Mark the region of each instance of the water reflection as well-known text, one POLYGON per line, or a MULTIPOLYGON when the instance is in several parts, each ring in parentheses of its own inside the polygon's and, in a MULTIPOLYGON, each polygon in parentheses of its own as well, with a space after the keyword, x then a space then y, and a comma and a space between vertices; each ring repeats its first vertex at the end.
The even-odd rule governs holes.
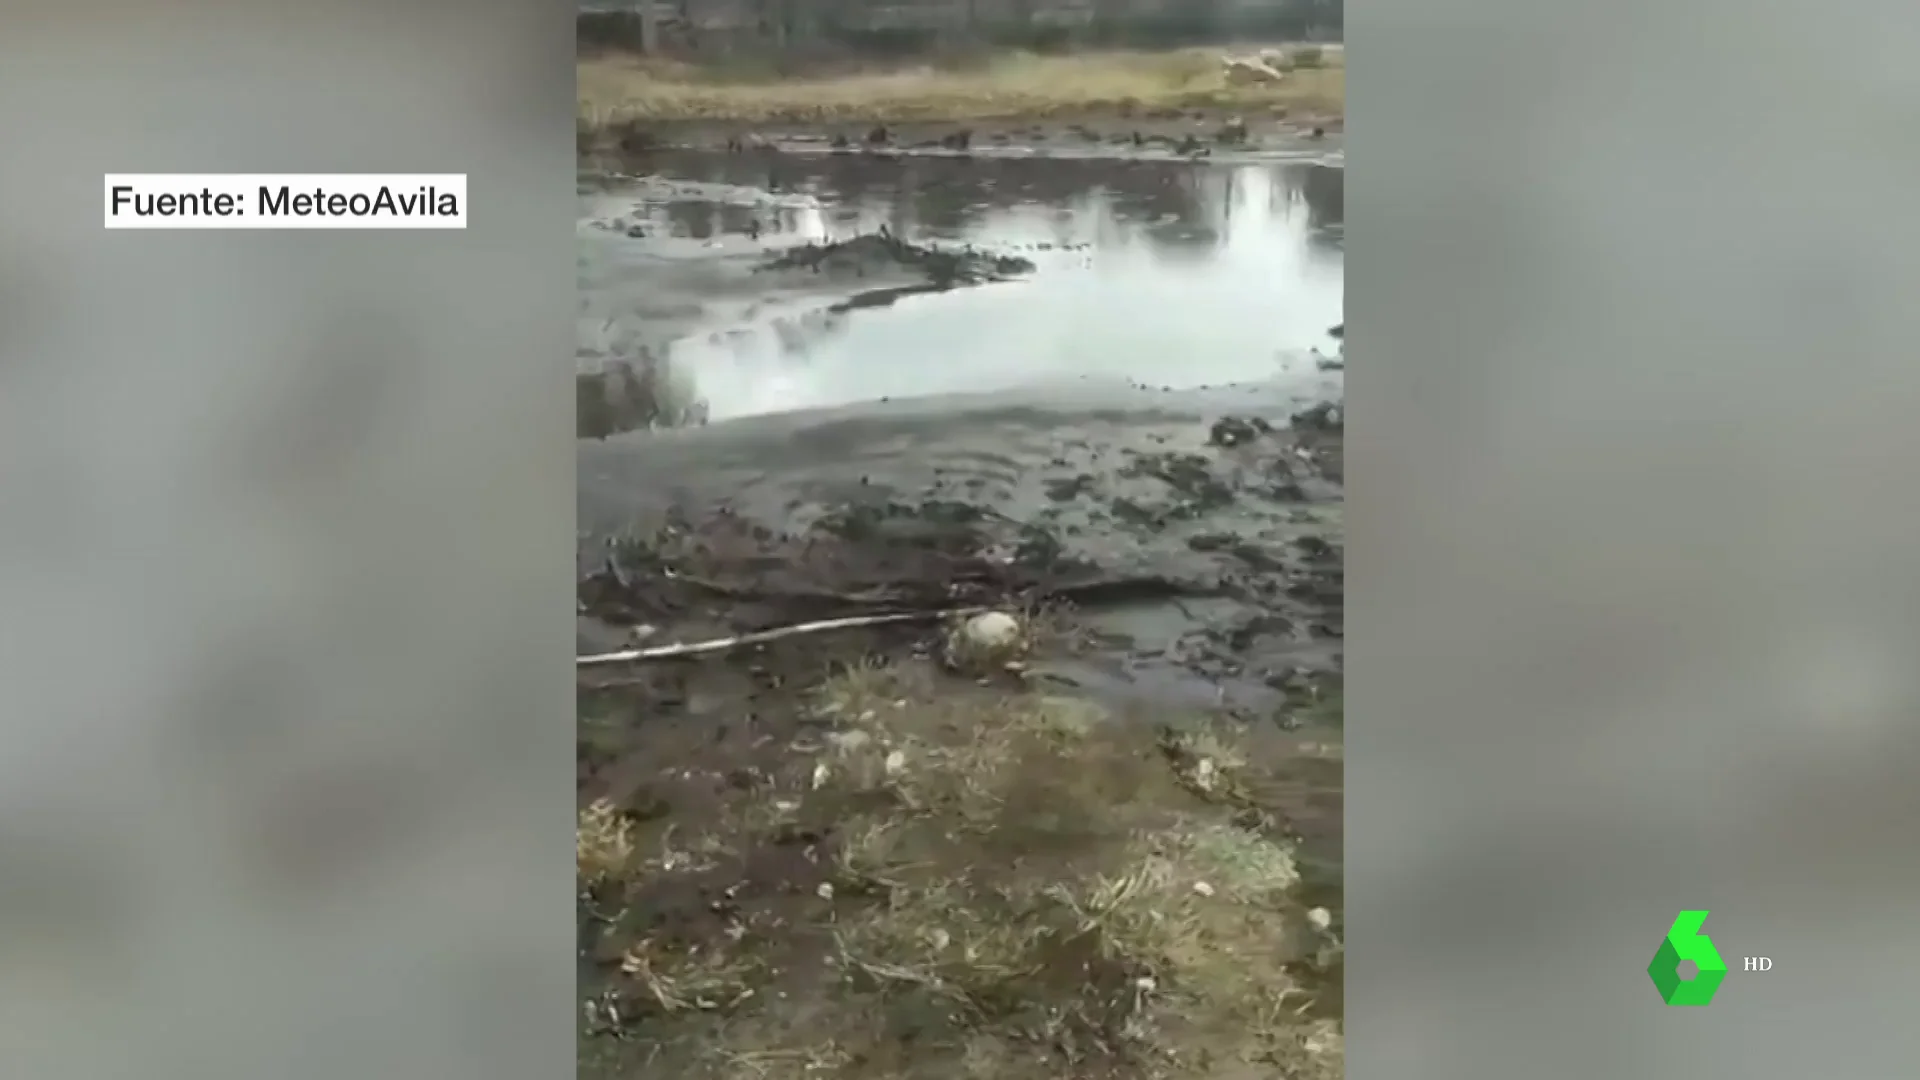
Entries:
MULTIPOLYGON (((1343 168, 1311 164, 1204 167, 1161 161, 920 157, 880 160, 858 155, 815 157, 680 153, 654 160, 654 165, 667 177, 761 191, 787 202, 815 200, 831 209, 797 209, 792 205, 760 208, 758 224, 768 233, 811 232, 828 222, 836 232, 888 225, 901 233, 955 236, 978 232, 984 220, 1014 207, 1041 206, 1083 211, 1091 200, 1104 199, 1112 206, 1115 218, 1126 223, 1169 222, 1193 228, 1217 225, 1218 212, 1237 186, 1271 192, 1286 204, 1303 206, 1308 239, 1319 247, 1338 251, 1337 229, 1343 219, 1343 168)), ((703 239, 724 231, 745 232, 754 208, 689 202, 662 207, 653 212, 678 235, 703 239)))
POLYGON ((997 390, 1070 379, 1103 378, 1176 388, 1282 378, 1315 370, 1315 351, 1333 347, 1326 330, 1343 320, 1342 172, 1319 165, 1200 166, 1162 162, 916 158, 877 163, 863 158, 701 155, 672 161, 668 175, 772 193, 777 199, 675 199, 642 210, 642 227, 658 240, 771 244, 841 239, 885 225, 904 236, 1017 250, 1040 266, 1031 280, 903 300, 894 306, 831 317, 803 316, 801 307, 764 304, 735 326, 706 329, 667 344, 663 353, 677 380, 694 388, 711 420, 890 397, 997 390))

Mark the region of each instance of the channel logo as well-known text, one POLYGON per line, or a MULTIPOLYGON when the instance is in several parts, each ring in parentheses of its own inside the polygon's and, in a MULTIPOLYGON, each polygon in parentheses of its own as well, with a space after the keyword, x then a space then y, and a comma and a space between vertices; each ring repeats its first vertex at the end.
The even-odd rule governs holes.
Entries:
POLYGON ((1704 1006, 1711 1003, 1728 970, 1712 940, 1701 931, 1710 912, 1705 910, 1681 911, 1673 922, 1647 970, 1665 1004, 1671 1006, 1704 1006))

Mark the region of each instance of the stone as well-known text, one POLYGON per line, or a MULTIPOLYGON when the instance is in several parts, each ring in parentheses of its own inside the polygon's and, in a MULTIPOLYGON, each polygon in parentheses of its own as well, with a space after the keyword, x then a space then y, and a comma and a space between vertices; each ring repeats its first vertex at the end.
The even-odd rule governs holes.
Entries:
POLYGON ((1223 59, 1226 80, 1229 86, 1239 86, 1285 82, 1286 73, 1262 58, 1246 58, 1228 57, 1223 59))
POLYGON ((966 621, 961 630, 963 646, 970 651, 983 654, 1011 652, 1018 645, 1022 630, 1018 618, 1004 612, 992 611, 975 615, 966 621))

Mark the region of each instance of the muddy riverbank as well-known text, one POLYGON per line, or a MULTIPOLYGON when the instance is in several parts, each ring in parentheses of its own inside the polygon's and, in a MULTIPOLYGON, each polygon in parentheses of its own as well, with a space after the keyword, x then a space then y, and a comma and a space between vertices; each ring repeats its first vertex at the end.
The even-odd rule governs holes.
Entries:
MULTIPOLYGON (((1338 406, 1257 386, 1178 394, 1110 386, 1042 397, 1033 394, 902 402, 615 438, 581 445, 579 470, 582 573, 604 568, 611 545, 681 522, 730 514, 772 534, 844 529, 849 519, 915 536, 952 532, 984 551, 1024 552, 1115 575, 1141 574, 1181 583, 1182 594, 1086 615, 1132 645, 1098 664, 1066 665, 1053 674, 1075 685, 1175 704, 1222 704, 1257 712, 1281 708, 1288 683, 1299 671, 1337 670, 1341 621, 1338 540, 1343 473, 1338 406)), ((743 628, 716 623, 698 632, 719 633, 743 628)), ((771 559, 747 547, 742 558, 771 559)), ((1330 374, 1320 392, 1337 392, 1330 374)))
POLYGON ((959 158, 1028 157, 1087 160, 1341 161, 1344 153, 1345 118, 1277 109, 1247 112, 1215 108, 1190 108, 1133 114, 1111 111, 1042 118, 830 124, 795 124, 700 121, 652 121, 615 124, 581 133, 579 149, 589 167, 659 152, 688 151, 805 155, 828 154, 892 158, 914 156, 959 158))
POLYGON ((722 152, 673 158, 672 174, 582 184, 582 382, 683 402, 680 414, 586 422, 579 448, 579 650, 583 655, 701 643, 824 620, 880 615, 895 620, 665 658, 583 667, 580 704, 582 1075, 617 1076, 642 1066, 716 1078, 771 1064, 890 1079, 981 1075, 1215 1076, 1221 1051, 1250 1068, 1338 1076, 1344 488, 1342 374, 1318 354, 1339 322, 1337 175, 1164 162, 906 160, 722 152), (1099 932, 1102 969, 1050 947, 1110 880, 1138 881, 1140 902, 1181 919, 1115 920, 1099 932), (987 664, 956 658, 954 610, 1005 610, 1022 632, 987 664), (1194 963, 1223 949, 1269 957, 1251 981, 1244 966, 1194 963))
POLYGON ((583 1075, 608 1076, 662 1060, 682 1075, 727 1076, 730 1056, 769 1053, 889 1079, 954 1075, 974 1052, 1057 1075, 1092 1067, 1109 1076, 1209 1075, 1211 1049, 1172 1021, 1239 1022, 1224 1052, 1305 1078, 1338 1076, 1343 601, 1342 418, 1332 401, 1298 410, 1255 391, 1173 395, 1115 391, 1096 400, 931 402, 749 420, 582 444, 580 651, 662 648, 857 616, 926 617, 794 636, 697 656, 583 668, 579 752, 584 831, 619 830, 587 849, 650 853, 644 875, 594 885, 582 905, 583 1075), (1244 913, 1206 901, 1171 939, 1111 930, 1116 969, 1090 978, 1071 960, 1009 942, 1048 940, 1106 871, 1181 892, 1151 902, 1153 919, 1192 901, 1192 880, 1248 906, 1244 913), (954 609, 1008 611, 1024 628, 1003 664, 956 660, 954 609), (1255 982, 1175 962, 1230 947, 1264 953, 1255 982), (818 999, 838 1003, 811 1023, 780 1001, 818 999), (1071 1034, 1064 1045, 1026 1042, 1041 1021, 1071 1034), (993 898, 1012 893, 1040 904, 992 916, 993 898), (1144 978, 1170 985, 1168 1001, 1124 990, 1144 978), (1266 1010, 1290 999, 1284 1022, 1266 1010))

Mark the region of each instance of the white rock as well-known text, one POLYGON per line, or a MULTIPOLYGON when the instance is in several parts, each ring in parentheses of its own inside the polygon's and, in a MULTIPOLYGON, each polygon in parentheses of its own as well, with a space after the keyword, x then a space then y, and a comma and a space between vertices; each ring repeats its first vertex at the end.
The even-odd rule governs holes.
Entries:
POLYGON ((872 741, 872 736, 868 732, 857 730, 832 733, 828 738, 839 748, 844 751, 854 751, 866 746, 872 741))
POLYGON ((1285 82, 1286 73, 1264 58, 1246 58, 1222 57, 1228 85, 1239 86, 1285 82))
POLYGON ((969 619, 962 628, 963 638, 967 647, 984 652, 998 652, 1012 649, 1017 643, 1021 634, 1021 625, 1018 619, 1007 613, 995 611, 978 614, 969 619))
POLYGON ((1202 758, 1196 764, 1193 775, 1194 785, 1203 791, 1211 791, 1215 784, 1216 767, 1212 758, 1202 758))
POLYGON ((1330 927, 1332 919, 1330 911, 1324 907, 1314 907, 1307 912, 1308 921, 1318 930, 1325 931, 1330 927))

